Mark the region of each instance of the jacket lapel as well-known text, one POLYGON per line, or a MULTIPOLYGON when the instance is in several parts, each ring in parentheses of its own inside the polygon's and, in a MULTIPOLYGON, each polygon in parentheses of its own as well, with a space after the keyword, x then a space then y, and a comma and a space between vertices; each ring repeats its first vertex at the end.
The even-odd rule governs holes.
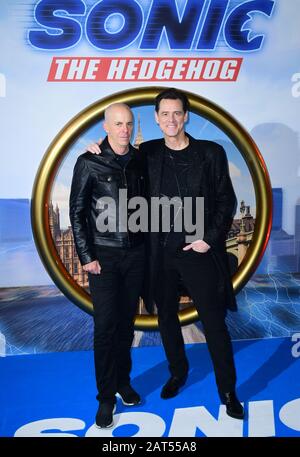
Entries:
POLYGON ((151 193, 151 196, 159 196, 160 194, 161 179, 164 157, 165 151, 164 146, 164 142, 162 139, 158 144, 153 153, 148 157, 149 163, 149 177, 151 193))
POLYGON ((203 172, 204 168, 204 156, 203 152, 199 148, 199 144, 194 138, 187 134, 189 138, 190 142, 191 153, 193 156, 193 165, 189 176, 188 183, 188 196, 198 196, 201 188, 203 172))

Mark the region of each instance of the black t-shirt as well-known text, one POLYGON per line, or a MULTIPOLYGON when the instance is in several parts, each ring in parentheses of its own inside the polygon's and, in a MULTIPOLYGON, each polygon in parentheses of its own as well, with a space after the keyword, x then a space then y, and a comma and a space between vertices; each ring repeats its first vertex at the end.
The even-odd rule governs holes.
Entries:
POLYGON ((174 208, 174 206, 170 205, 170 232, 162 232, 162 220, 160 226, 160 236, 161 244, 175 250, 185 245, 185 234, 183 219, 183 210, 182 206, 184 202, 184 197, 193 197, 188 194, 188 181, 193 165, 193 159, 190 146, 188 146, 181 150, 173 150, 165 146, 165 153, 160 192, 160 197, 177 198, 178 202, 178 207, 174 208), (178 223, 179 217, 182 222, 182 230, 179 232, 173 230, 177 227, 181 227, 178 223))
POLYGON ((126 164, 127 164, 131 157, 131 155, 128 151, 126 154, 116 154, 115 152, 115 157, 118 162, 122 168, 125 168, 126 164))

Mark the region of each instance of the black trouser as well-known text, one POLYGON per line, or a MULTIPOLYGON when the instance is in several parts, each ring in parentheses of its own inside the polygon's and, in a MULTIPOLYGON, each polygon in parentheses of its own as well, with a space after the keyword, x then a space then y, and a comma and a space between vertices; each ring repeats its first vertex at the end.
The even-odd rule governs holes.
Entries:
POLYGON ((94 355, 96 379, 98 392, 98 398, 100 402, 115 401, 115 395, 119 388, 130 383, 131 359, 130 351, 134 334, 134 319, 142 286, 144 263, 144 244, 134 248, 123 249, 112 247, 97 247, 97 257, 101 267, 100 275, 89 274, 89 282, 94 311, 94 355))
POLYGON ((158 276, 159 280, 157 298, 158 318, 161 335, 168 362, 171 375, 181 377, 187 374, 188 366, 180 324, 178 317, 178 284, 181 277, 192 298, 203 326, 208 348, 212 359, 218 388, 221 393, 229 392, 235 390, 236 376, 231 341, 225 321, 226 311, 224 303, 220 303, 217 293, 217 270, 210 252, 203 254, 190 250, 177 253, 161 247, 161 258, 158 276))

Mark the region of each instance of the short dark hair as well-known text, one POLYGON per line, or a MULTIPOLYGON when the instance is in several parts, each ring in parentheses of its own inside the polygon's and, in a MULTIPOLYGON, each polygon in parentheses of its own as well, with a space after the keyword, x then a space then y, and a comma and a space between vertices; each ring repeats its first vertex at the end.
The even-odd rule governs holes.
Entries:
POLYGON ((189 101, 187 97, 184 92, 181 91, 174 88, 168 88, 170 89, 166 89, 159 93, 155 99, 155 111, 158 112, 159 110, 159 106, 162 99, 172 99, 174 100, 179 99, 182 103, 182 107, 185 114, 190 108, 189 101))

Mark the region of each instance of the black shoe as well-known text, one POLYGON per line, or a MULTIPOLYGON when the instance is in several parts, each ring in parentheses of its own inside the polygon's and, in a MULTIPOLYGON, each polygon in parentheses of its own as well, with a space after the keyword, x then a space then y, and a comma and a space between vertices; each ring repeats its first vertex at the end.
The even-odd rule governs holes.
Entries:
POLYGON ((109 402, 105 402, 101 404, 100 403, 96 416, 95 424, 97 428, 111 428, 113 425, 113 415, 116 409, 116 405, 113 403, 109 402))
POLYGON ((129 384, 118 389, 117 394, 121 399, 123 404, 128 406, 132 406, 137 405, 141 403, 141 397, 129 384))
POLYGON ((166 399, 174 397, 178 394, 180 387, 181 387, 185 384, 187 377, 188 376, 181 378, 174 376, 172 376, 163 387, 160 395, 162 399, 166 399))
POLYGON ((231 391, 233 392, 223 393, 225 394, 220 394, 221 401, 226 405, 226 413, 231 417, 238 419, 243 419, 245 415, 243 406, 242 406, 237 397, 235 391, 231 391))

